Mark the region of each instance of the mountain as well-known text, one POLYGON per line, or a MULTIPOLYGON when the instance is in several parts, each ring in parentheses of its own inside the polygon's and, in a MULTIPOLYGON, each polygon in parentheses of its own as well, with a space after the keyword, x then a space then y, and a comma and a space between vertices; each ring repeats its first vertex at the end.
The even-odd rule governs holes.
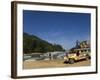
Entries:
POLYGON ((57 44, 53 44, 46 41, 34 35, 30 35, 30 34, 24 32, 23 35, 23 51, 25 54, 32 53, 43 53, 57 51, 65 51, 62 47, 61 45, 57 44))

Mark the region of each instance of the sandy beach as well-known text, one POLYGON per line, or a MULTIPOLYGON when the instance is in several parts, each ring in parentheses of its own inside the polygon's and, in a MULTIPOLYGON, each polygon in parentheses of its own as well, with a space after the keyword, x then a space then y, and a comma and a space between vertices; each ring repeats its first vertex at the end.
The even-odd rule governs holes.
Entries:
POLYGON ((59 67, 73 67, 86 66, 90 66, 91 65, 91 61, 89 60, 85 60, 77 62, 73 63, 75 64, 64 63, 64 60, 41 60, 37 61, 27 60, 23 62, 23 69, 28 69, 41 68, 46 68, 59 67))

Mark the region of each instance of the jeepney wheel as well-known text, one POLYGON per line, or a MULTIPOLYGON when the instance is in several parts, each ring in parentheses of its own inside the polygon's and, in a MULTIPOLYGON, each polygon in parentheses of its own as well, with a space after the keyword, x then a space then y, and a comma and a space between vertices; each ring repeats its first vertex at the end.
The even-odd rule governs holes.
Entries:
POLYGON ((86 60, 89 60, 90 58, 90 56, 88 54, 86 57, 86 60))
POLYGON ((73 59, 69 59, 69 64, 74 64, 75 60, 73 59))

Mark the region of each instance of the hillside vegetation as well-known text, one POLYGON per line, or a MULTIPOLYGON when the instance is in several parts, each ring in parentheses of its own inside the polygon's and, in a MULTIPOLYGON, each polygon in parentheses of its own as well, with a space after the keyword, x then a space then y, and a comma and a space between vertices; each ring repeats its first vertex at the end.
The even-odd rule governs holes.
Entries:
POLYGON ((35 52, 38 53, 43 53, 57 51, 65 51, 62 47, 61 45, 57 44, 53 44, 41 39, 41 38, 38 37, 34 35, 30 35, 30 34, 24 32, 23 35, 23 50, 24 54, 35 53, 35 52))

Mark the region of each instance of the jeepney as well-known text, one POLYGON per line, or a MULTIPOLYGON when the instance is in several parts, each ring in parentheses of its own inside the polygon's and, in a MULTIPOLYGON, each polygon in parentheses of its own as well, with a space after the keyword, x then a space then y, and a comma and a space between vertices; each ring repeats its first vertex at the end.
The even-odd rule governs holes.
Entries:
POLYGON ((79 48, 81 49, 76 49, 73 51, 71 51, 65 55, 67 56, 64 57, 65 61, 66 62, 67 62, 71 64, 72 64, 77 61, 82 60, 82 59, 87 60, 91 58, 90 49, 91 48, 81 48, 83 49, 79 48))

